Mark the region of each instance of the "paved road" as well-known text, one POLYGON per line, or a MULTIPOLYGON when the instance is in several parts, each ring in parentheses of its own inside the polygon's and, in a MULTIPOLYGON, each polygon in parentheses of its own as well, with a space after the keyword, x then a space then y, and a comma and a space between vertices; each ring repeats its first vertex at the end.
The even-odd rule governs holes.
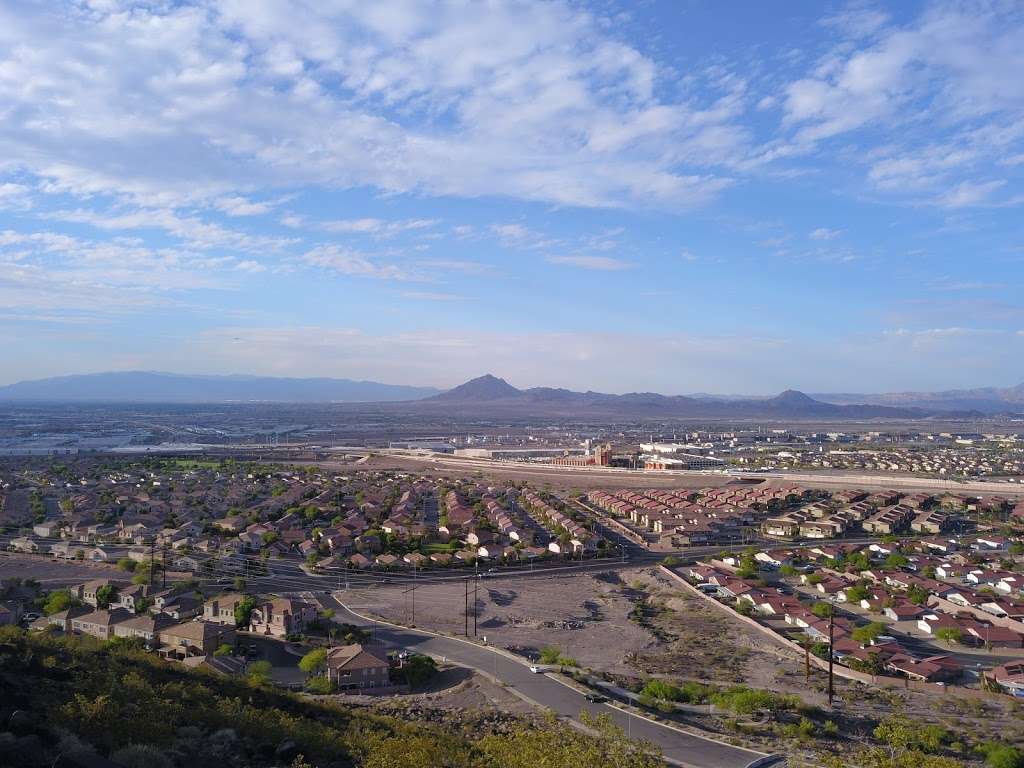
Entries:
POLYGON ((632 738, 643 739, 659 746, 667 758, 684 765, 699 768, 743 768, 764 755, 760 753, 684 733, 605 705, 588 703, 582 694, 545 675, 531 673, 527 666, 502 654, 481 646, 446 637, 440 637, 409 629, 399 628, 365 619, 349 610, 333 595, 319 597, 324 606, 334 609, 337 620, 372 629, 374 639, 389 647, 404 648, 438 657, 445 657, 458 664, 474 668, 492 675, 531 699, 565 717, 576 719, 583 708, 593 714, 607 714, 632 738))

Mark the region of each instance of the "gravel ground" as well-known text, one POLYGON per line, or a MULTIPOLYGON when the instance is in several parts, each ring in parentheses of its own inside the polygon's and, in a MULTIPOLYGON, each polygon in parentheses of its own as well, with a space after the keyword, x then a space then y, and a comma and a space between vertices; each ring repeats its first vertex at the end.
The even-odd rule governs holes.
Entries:
MULTIPOLYGON (((632 654, 655 646, 657 642, 652 633, 627 618, 634 605, 627 588, 615 573, 581 574, 545 578, 493 577, 480 580, 476 596, 478 634, 499 645, 539 649, 545 646, 556 646, 583 665, 596 670, 623 673, 631 671, 628 661, 632 654)), ((466 628, 464 583, 417 587, 415 615, 415 625, 440 631, 462 633, 466 628)), ((411 598, 404 587, 384 587, 350 594, 349 604, 356 610, 371 612, 389 620, 408 623, 412 620, 411 598)), ((468 624, 472 634, 473 620, 471 612, 468 624)), ((469 598, 472 606, 473 592, 471 584, 469 598)))

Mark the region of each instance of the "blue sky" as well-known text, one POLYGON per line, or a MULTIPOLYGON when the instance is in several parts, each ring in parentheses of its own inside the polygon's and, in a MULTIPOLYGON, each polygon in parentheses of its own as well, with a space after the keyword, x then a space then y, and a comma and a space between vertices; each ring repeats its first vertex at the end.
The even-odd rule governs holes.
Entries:
POLYGON ((31 2, 0 0, 0 383, 66 373, 134 369, 303 376, 324 375, 446 386, 490 370, 519 386, 547 385, 610 391, 769 393, 793 386, 808 391, 881 391, 1017 384, 1024 375, 1024 8, 1013 2, 926 3, 448 2, 405 0, 290 2, 31 2))

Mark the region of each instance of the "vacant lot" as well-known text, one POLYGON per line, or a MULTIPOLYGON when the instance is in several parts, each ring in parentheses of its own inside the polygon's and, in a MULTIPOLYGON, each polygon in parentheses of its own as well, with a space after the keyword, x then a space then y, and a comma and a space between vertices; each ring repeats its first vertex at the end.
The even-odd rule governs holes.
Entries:
MULTIPOLYGON (((502 577, 481 579, 475 597, 477 633, 495 644, 538 649, 552 644, 590 668, 622 674, 630 672, 632 656, 658 644, 656 638, 647 630, 628 618, 636 602, 616 573, 582 574, 548 577, 502 577)), ((419 626, 452 633, 464 633, 467 624, 465 587, 463 583, 419 586, 415 593, 415 623, 419 626)), ((403 586, 378 588, 353 594, 348 602, 356 610, 364 609, 390 620, 409 623, 412 619, 412 594, 403 586)), ((470 583, 468 626, 472 635, 474 592, 470 583)))
POLYGON ((2 552, 0 556, 0 579, 17 578, 25 579, 34 578, 40 582, 44 590, 49 590, 94 579, 108 577, 126 580, 131 577, 121 572, 112 564, 92 563, 73 561, 63 562, 55 562, 46 557, 2 552))

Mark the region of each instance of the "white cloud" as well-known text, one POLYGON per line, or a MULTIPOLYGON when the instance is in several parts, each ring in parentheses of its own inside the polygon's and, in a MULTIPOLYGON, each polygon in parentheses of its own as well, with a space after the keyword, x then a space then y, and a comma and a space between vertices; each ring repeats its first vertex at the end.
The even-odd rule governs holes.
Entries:
POLYGON ((842 234, 842 230, 821 227, 815 229, 809 233, 808 237, 813 240, 824 241, 829 241, 836 238, 842 234))
POLYGON ((335 244, 317 246, 302 255, 301 260, 309 265, 324 268, 340 274, 389 280, 408 280, 416 278, 396 265, 390 264, 378 264, 370 255, 335 244))
POLYGON ((1024 131, 1024 81, 1015 74, 1024 68, 1024 22, 1010 4, 959 4, 930 5, 912 22, 899 26, 871 7, 861 6, 825 20, 841 36, 814 68, 785 86, 784 127, 792 131, 792 144, 809 153, 829 138, 843 136, 848 154, 858 153, 869 167, 868 179, 882 192, 908 196, 914 201, 954 207, 979 203, 996 187, 986 187, 985 175, 993 165, 1013 165, 1024 131), (942 191, 963 183, 963 190, 943 195, 942 191))
POLYGON ((551 256, 546 259, 549 263, 577 267, 590 270, 603 271, 619 271, 632 268, 634 264, 614 258, 602 256, 569 255, 565 256, 551 256))
POLYGON ((265 214, 270 210, 270 206, 266 203, 260 202, 253 202, 243 197, 237 196, 219 198, 216 202, 216 207, 230 216, 252 216, 265 214))
POLYGON ((426 229, 434 226, 438 222, 430 219, 414 219, 398 221, 387 221, 375 218, 361 218, 326 221, 319 224, 318 228, 334 233, 347 234, 365 234, 383 237, 391 237, 401 232, 426 229))
MULTIPOLYGON (((464 196, 497 195, 569 205, 682 207, 704 203, 729 183, 727 168, 748 152, 750 138, 740 123, 744 83, 720 77, 697 97, 669 100, 657 86, 662 73, 654 61, 608 34, 600 17, 563 0, 545 3, 503 1, 477 6, 383 0, 366 4, 254 4, 229 0, 213 5, 130 3, 124 12, 95 8, 86 13, 67 5, 0 9, 0 102, 8 109, 0 126, 0 156, 15 158, 50 191, 86 195, 115 195, 152 208, 235 199, 243 189, 316 185, 347 187, 366 185, 388 191, 464 196)), ((265 204, 240 202, 227 212, 256 216, 265 204)))
POLYGON ((940 205, 951 208, 958 208, 979 205, 987 202, 993 193, 1007 183, 1001 179, 987 182, 962 182, 953 189, 939 198, 940 205))

